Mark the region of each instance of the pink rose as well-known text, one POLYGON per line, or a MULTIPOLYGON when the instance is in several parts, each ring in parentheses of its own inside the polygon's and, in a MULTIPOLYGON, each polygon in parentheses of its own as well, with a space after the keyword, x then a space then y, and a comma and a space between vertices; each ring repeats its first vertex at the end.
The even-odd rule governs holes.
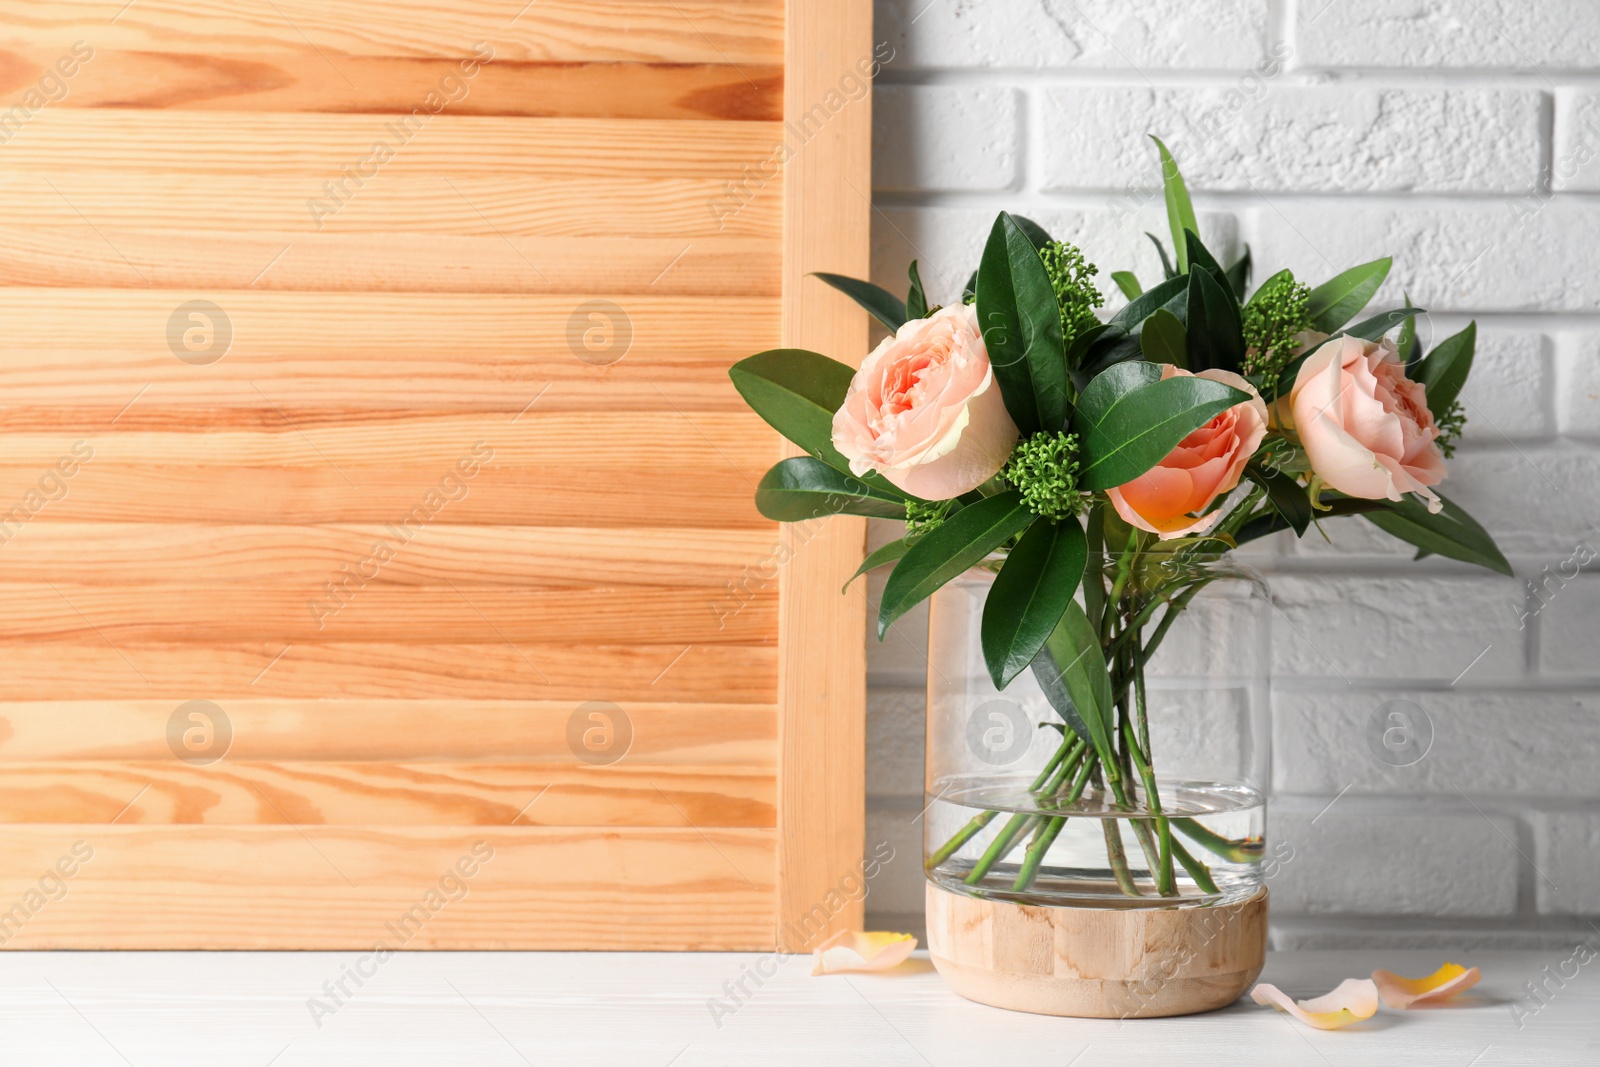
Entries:
MULTIPOLYGON (((1199 372, 1199 377, 1217 381, 1250 394, 1250 398, 1224 411, 1185 437, 1159 464, 1126 484, 1107 490, 1107 496, 1120 516, 1134 527, 1157 534, 1163 540, 1208 530, 1222 516, 1221 508, 1202 514, 1218 497, 1237 487, 1245 467, 1267 431, 1267 407, 1244 377, 1216 369, 1199 372)), ((1163 364, 1162 380, 1191 372, 1163 364)))
POLYGON ((974 306, 944 307, 929 318, 909 321, 868 355, 854 378, 832 424, 832 441, 857 476, 873 470, 907 493, 930 501, 953 498, 978 487, 997 473, 1009 457, 1019 432, 1007 411, 989 362, 974 306))
POLYGON ((1328 486, 1354 498, 1400 500, 1403 493, 1418 493, 1436 513, 1443 504, 1429 488, 1445 478, 1444 459, 1435 441, 1439 434, 1426 401, 1424 386, 1408 380, 1394 344, 1386 339, 1377 343, 1346 335, 1326 341, 1303 364, 1290 391, 1290 405, 1295 427, 1313 471, 1328 486))

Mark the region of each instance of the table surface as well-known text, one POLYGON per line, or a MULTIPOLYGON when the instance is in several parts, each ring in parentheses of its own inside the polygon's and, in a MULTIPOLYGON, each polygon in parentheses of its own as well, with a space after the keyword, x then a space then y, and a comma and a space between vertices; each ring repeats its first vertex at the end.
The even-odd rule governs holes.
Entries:
MULTIPOLYGON (((964 1001, 946 988, 922 954, 889 974, 810 977, 811 958, 752 954, 536 953, 403 953, 382 961, 350 953, 0 953, 0 1063, 17 1064, 285 1067, 301 1064, 623 1064, 656 1067, 705 1065, 1018 1065, 1022 1067, 1307 1064, 1313 1067, 1496 1067, 1509 1064, 1559 1067, 1600 1064, 1600 960, 1568 952, 1477 952, 1454 961, 1482 967, 1483 981, 1451 1008, 1390 1012, 1339 1032, 1317 1032, 1247 1000, 1203 1016, 1130 1022, 1060 1019, 1011 1013, 964 1001), (1536 1001, 1523 983, 1543 980, 1545 993, 1536 1001), (728 993, 742 977, 749 996, 728 993), (349 973, 367 971, 359 987, 349 973)), ((1430 973, 1445 959, 1436 952, 1367 950, 1273 953, 1262 977, 1303 998, 1380 967, 1411 975, 1430 973)))

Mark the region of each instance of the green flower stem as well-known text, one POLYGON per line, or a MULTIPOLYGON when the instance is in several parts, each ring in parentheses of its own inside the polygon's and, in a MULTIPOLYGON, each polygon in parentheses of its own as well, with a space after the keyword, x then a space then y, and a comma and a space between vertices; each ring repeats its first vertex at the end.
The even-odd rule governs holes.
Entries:
POLYGON ((1215 895, 1220 892, 1207 867, 1196 859, 1179 840, 1172 841, 1175 856, 1202 892, 1208 895, 1215 895))
POLYGON ((1257 862, 1259 857, 1245 848, 1242 843, 1218 835, 1191 818, 1172 819, 1174 827, 1196 843, 1222 858, 1230 862, 1243 864, 1257 862))
POLYGON ((1138 530, 1132 530, 1123 551, 1119 556, 1117 572, 1107 599, 1100 627, 1102 645, 1109 643, 1112 622, 1117 612, 1117 606, 1130 576, 1133 558, 1136 553, 1138 542, 1138 530))
MULTIPOLYGON (((1036 831, 1025 856, 1024 863, 1013 884, 1013 890, 1025 890, 1032 884, 1042 860, 1067 821, 1065 816, 1046 817, 1043 825, 1036 831)), ((1083 762, 1068 794, 1060 803, 1065 805, 1074 803, 1081 797, 1095 762, 1091 759, 1083 762)))
POLYGON ((968 885, 978 885, 994 865, 1010 852, 1019 836, 1037 822, 1039 816, 1017 813, 1011 817, 963 881, 968 885))
MULTIPOLYGON (((1173 843, 1169 820, 1161 814, 1162 810, 1153 770, 1135 737, 1133 727, 1124 722, 1124 739, 1127 751, 1137 766, 1141 778, 1145 784, 1148 808, 1155 816, 1159 845, 1156 849, 1157 861, 1153 866, 1159 892, 1163 897, 1176 895, 1175 875, 1173 868, 1173 843)), ((1149 824, 1141 822, 1137 825, 1144 829, 1141 841, 1149 834, 1149 824)))
MULTIPOLYGON (((983 812, 973 818, 949 840, 925 860, 925 870, 930 870, 944 862, 989 824, 999 812, 990 810, 983 812)), ((1084 743, 1074 735, 1065 735, 1061 744, 1030 786, 1030 791, 1036 791, 1043 787, 1063 761, 1071 754, 1076 759, 1076 752, 1084 743)))
POLYGON ((1101 824, 1106 843, 1108 858, 1116 881, 1123 894, 1134 897, 1142 896, 1134 883, 1128 864, 1120 832, 1119 820, 1115 819, 1101 818, 1101 824))
MULTIPOLYGON (((964 880, 965 884, 974 885, 980 883, 993 867, 1010 853, 1020 836, 1039 822, 1040 815, 1016 813, 1005 825, 980 858, 964 880)), ((1075 736, 1068 755, 1043 784, 1043 791, 1048 794, 1056 792, 1067 776, 1073 771, 1088 748, 1075 736)), ((1040 788, 1036 784, 1034 792, 1039 792, 1040 788)))

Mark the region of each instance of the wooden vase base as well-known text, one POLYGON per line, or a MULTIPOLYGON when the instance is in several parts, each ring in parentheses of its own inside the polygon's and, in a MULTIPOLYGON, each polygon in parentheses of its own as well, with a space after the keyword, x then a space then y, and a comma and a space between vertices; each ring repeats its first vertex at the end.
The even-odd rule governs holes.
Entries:
POLYGON ((1200 1013, 1232 1004, 1260 976, 1266 949, 1268 894, 1265 886, 1244 902, 1211 907, 1127 909, 1025 905, 968 896, 929 882, 925 891, 930 958, 941 975, 962 997, 999 1008, 1049 1015, 1091 1018, 1146 1018, 1200 1013))

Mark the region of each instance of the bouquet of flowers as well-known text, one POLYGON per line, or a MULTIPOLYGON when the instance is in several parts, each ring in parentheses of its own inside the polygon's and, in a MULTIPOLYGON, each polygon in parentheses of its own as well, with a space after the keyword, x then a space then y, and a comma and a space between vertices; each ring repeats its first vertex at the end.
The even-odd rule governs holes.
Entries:
MULTIPOLYGON (((1457 399, 1474 361, 1475 324, 1424 351, 1410 306, 1359 318, 1391 269, 1387 258, 1353 267, 1313 288, 1284 269, 1250 290, 1250 252, 1226 268, 1202 243, 1183 178, 1159 139, 1172 253, 1155 237, 1166 277, 1147 289, 1127 271, 1111 275, 1128 303, 1103 322, 1095 265, 1026 218, 1000 213, 959 306, 929 307, 914 261, 905 300, 867 282, 822 274, 892 331, 855 369, 813 352, 783 349, 754 355, 731 368, 733 383, 754 410, 808 455, 781 461, 761 480, 755 500, 764 517, 791 522, 839 513, 903 520, 907 534, 870 554, 857 573, 892 565, 878 610, 878 634, 949 581, 980 564, 997 570, 981 615, 982 656, 997 689, 1030 668, 1060 719, 1060 746, 1032 786, 1035 794, 1069 805, 1091 788, 1112 806, 1143 813, 1133 824, 1158 896, 1178 895, 1177 864, 1201 893, 1217 891, 1207 867, 1173 831, 1212 854, 1237 862, 1241 846, 1185 819, 1163 817, 1146 716, 1145 665, 1208 576, 1186 564, 1284 529, 1301 536, 1324 520, 1355 515, 1429 553, 1511 573, 1483 527, 1436 490, 1464 420, 1457 399)), ((1032 832, 1012 885, 1026 890, 1064 817, 1012 814, 963 878, 974 885, 1032 832)), ((927 859, 934 868, 986 828, 999 813, 985 810, 927 859)), ((1108 831, 1108 862, 1125 894, 1140 895, 1108 831)))

